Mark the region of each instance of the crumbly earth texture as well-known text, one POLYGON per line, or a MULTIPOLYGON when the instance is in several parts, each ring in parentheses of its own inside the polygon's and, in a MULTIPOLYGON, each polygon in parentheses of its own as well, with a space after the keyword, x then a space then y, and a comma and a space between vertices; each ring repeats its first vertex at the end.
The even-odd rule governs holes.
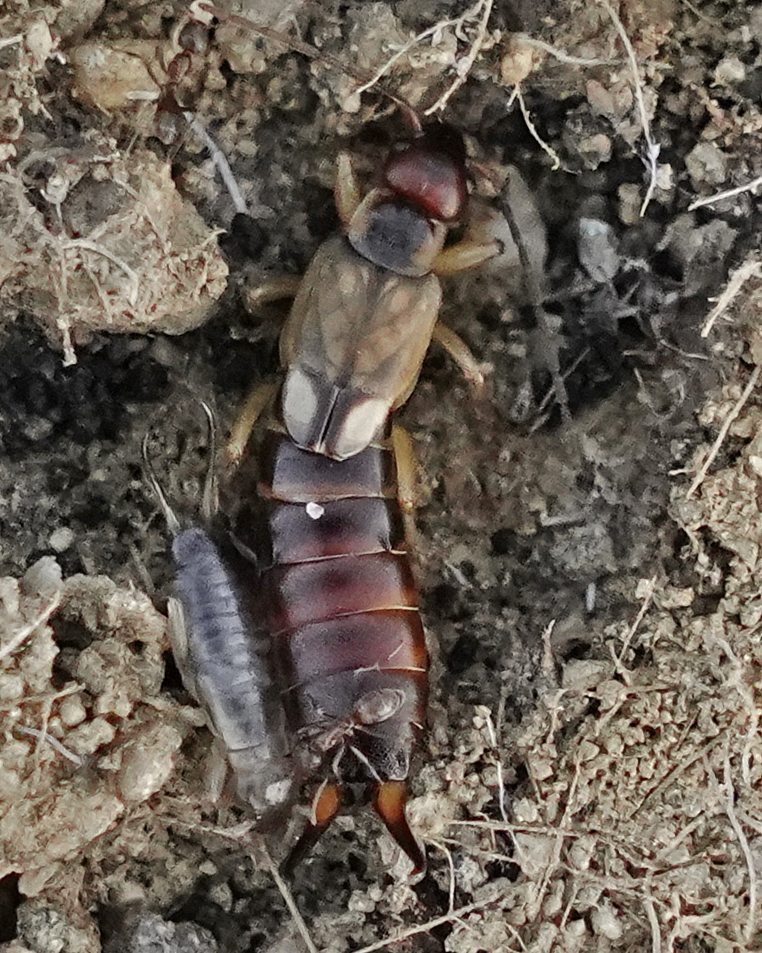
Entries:
POLYGON ((167 2, 41 2, 0 12, 0 738, 0 951, 7 953, 343 951, 384 948, 431 953, 670 951, 729 953, 762 948, 762 491, 762 273, 757 185, 762 175, 762 4, 699 0, 577 0, 492 3, 246 0, 218 11, 208 49, 195 42, 210 11, 167 2), (164 612, 171 582, 167 531, 141 467, 143 436, 164 489, 184 518, 197 514, 208 449, 199 398, 210 402, 223 433, 250 387, 276 373, 280 305, 258 305, 256 291, 269 277, 302 273, 318 244, 338 226, 331 195, 337 152, 348 150, 365 182, 403 128, 398 110, 377 84, 356 90, 387 63, 381 84, 464 131, 474 168, 476 208, 506 208, 528 250, 446 283, 443 317, 470 345, 488 381, 479 398, 435 345, 403 415, 420 460, 417 551, 424 614, 432 645, 432 706, 408 813, 430 857, 425 879, 409 880, 409 866, 367 810, 341 816, 289 884, 298 917, 287 906, 250 820, 229 798, 210 802, 211 736, 170 659, 164 612), (240 217, 199 126, 226 156, 249 215, 240 217), (320 57, 240 27, 231 12, 307 43, 320 57))

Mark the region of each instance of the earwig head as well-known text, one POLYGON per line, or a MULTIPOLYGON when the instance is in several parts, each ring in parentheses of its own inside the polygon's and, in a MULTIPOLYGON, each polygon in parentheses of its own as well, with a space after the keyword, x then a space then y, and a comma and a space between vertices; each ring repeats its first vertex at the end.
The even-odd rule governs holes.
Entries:
POLYGON ((374 264, 404 276, 421 277, 431 270, 432 263, 443 247, 448 230, 462 217, 468 196, 463 140, 454 131, 440 124, 429 128, 411 143, 390 155, 383 169, 379 187, 373 189, 357 207, 347 227, 347 238, 356 251, 374 264))
POLYGON ((465 148, 462 137, 452 128, 441 123, 424 129, 423 134, 398 152, 393 152, 388 159, 382 174, 382 182, 394 195, 404 198, 427 215, 430 219, 448 224, 457 221, 462 215, 468 195, 465 166, 465 148))

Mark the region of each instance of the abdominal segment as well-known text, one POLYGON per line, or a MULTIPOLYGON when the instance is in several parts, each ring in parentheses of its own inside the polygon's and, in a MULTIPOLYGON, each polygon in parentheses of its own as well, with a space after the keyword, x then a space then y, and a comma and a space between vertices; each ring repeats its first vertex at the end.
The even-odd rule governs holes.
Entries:
POLYGON ((307 747, 313 759, 341 752, 351 754, 341 768, 351 774, 351 763, 368 781, 404 780, 408 774, 411 751, 425 717, 427 688, 425 640, 396 491, 395 460, 389 445, 372 446, 343 462, 297 448, 287 436, 269 431, 258 454, 246 455, 239 478, 257 492, 238 495, 247 502, 238 509, 232 529, 242 551, 252 553, 250 584, 242 584, 258 621, 268 630, 285 713, 296 749, 307 747))

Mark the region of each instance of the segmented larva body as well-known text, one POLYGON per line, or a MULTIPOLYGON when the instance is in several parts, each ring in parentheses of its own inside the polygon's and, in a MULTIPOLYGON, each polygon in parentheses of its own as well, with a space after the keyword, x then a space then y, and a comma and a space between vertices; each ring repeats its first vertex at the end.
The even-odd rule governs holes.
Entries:
POLYGON ((212 729, 220 740, 235 777, 239 796, 261 816, 278 809, 289 800, 294 784, 294 777, 278 688, 272 678, 268 643, 257 637, 249 616, 242 607, 234 576, 207 532, 199 527, 190 527, 177 533, 173 542, 177 595, 182 606, 182 615, 177 613, 177 603, 170 603, 170 625, 173 650, 185 684, 206 710, 212 729))

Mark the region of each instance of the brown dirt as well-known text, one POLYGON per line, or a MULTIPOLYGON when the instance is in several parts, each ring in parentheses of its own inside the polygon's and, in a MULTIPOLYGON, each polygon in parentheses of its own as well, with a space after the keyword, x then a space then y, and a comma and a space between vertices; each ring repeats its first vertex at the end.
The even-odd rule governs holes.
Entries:
POLYGON ((762 479, 759 209, 753 188, 693 209, 693 203, 761 176, 762 6, 707 0, 626 0, 605 2, 495 3, 481 35, 482 3, 456 25, 464 6, 445 2, 245 3, 250 18, 299 35, 334 59, 324 62, 221 23, 208 53, 194 55, 174 91, 225 152, 252 216, 239 220, 206 149, 177 117, 158 109, 184 13, 170 3, 51 3, 0 14, 0 297, 3 319, 0 363, 0 952, 299 951, 305 946, 238 809, 208 805, 205 782, 209 735, 170 662, 163 613, 170 584, 167 533, 142 473, 140 446, 147 429, 168 495, 193 514, 206 461, 199 396, 211 402, 224 429, 250 384, 275 372, 278 307, 250 315, 247 294, 272 273, 299 273, 336 223, 331 193, 337 151, 348 148, 366 174, 402 128, 393 106, 374 90, 356 99, 357 81, 336 64, 373 71, 418 33, 442 23, 395 62, 385 82, 423 110, 444 95, 462 66, 465 80, 445 103, 444 119, 466 132, 485 202, 490 179, 511 177, 510 204, 537 266, 547 232, 548 260, 538 276, 543 309, 526 300, 527 277, 508 259, 447 285, 444 317, 471 345, 488 378, 488 394, 477 402, 449 361, 434 347, 404 417, 421 458, 420 569, 426 623, 434 642, 432 721, 413 786, 411 817, 428 846, 430 871, 419 884, 408 881, 406 863, 366 813, 341 818, 294 878, 292 892, 316 949, 340 953, 410 934, 392 948, 415 951, 676 951, 728 953, 762 947, 762 753, 760 740, 762 479), (643 115, 657 146, 655 188, 641 217, 649 180, 643 115), (701 333, 724 288, 723 312, 701 333), (622 31, 639 66, 636 84, 622 31))

